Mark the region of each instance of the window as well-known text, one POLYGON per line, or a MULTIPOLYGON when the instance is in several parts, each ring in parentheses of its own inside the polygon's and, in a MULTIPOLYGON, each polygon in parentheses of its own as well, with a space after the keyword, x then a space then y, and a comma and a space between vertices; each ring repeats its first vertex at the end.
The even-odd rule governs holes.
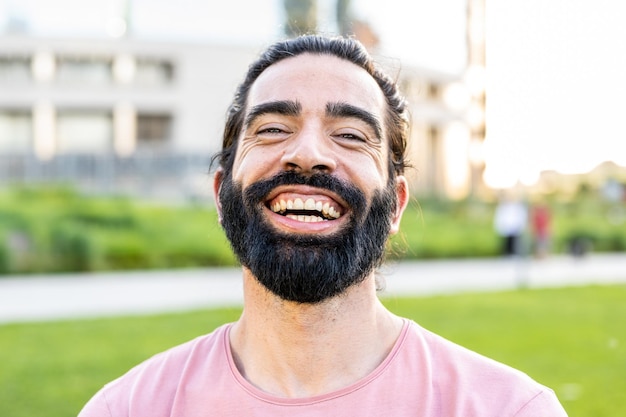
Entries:
POLYGON ((16 55, 2 55, 0 58, 0 83, 4 84, 8 84, 16 82, 26 82, 31 80, 31 58, 26 56, 16 55))
POLYGON ((174 76, 174 65, 168 60, 141 57, 137 59, 136 67, 135 82, 139 85, 146 85, 153 86, 166 85, 172 83, 174 76))
POLYGON ((428 84, 428 97, 432 99, 439 99, 441 91, 441 87, 437 84, 433 82, 432 82, 428 84))
POLYGON ((23 153, 32 151, 32 139, 33 135, 32 122, 32 117, 29 111, 25 110, 4 110, 0 112, 0 153, 14 153, 12 152, 23 153))
POLYGON ((169 141, 171 134, 172 116, 168 114, 151 114, 139 113, 137 119, 137 145, 144 148, 149 147, 158 147, 162 146, 169 141))
POLYGON ((112 151, 113 134, 112 125, 112 117, 111 112, 95 110, 60 110, 58 113, 57 126, 57 144, 58 152, 67 154, 78 153, 100 153, 112 151))
POLYGON ((60 56, 58 60, 58 78, 60 82, 68 84, 107 84, 111 82, 112 78, 112 58, 108 57, 90 56, 73 56, 67 55, 65 56, 60 56))

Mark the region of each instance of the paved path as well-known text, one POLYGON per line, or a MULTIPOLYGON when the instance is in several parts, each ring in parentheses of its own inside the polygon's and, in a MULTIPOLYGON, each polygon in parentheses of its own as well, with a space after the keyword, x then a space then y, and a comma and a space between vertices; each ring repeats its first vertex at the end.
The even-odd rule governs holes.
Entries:
MULTIPOLYGON (((30 277, 0 276, 0 323, 53 320, 69 318, 82 318, 181 311, 208 307, 242 305, 242 290, 240 269, 235 268, 205 269, 28 276, 30 277)), ((512 289, 523 285, 532 288, 576 285, 626 283, 626 254, 597 254, 580 259, 564 256, 556 256, 544 260, 486 259, 402 262, 386 266, 381 273, 386 277, 387 287, 382 296, 391 297, 406 295, 427 295, 512 289)))

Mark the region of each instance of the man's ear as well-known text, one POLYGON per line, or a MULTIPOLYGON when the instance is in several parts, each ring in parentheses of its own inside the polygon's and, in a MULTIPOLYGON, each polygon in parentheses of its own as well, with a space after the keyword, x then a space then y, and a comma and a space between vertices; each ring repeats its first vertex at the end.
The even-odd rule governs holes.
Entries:
POLYGON ((222 168, 218 168, 214 174, 213 187, 214 199, 217 211, 218 217, 218 221, 221 225, 222 221, 222 205, 220 199, 220 192, 222 185, 224 177, 224 172, 222 168))
POLYGON ((396 185, 397 207, 392 219, 390 233, 395 234, 399 231, 401 218, 403 213, 408 205, 409 199, 409 193, 408 182, 406 178, 402 175, 398 175, 396 178, 396 185))

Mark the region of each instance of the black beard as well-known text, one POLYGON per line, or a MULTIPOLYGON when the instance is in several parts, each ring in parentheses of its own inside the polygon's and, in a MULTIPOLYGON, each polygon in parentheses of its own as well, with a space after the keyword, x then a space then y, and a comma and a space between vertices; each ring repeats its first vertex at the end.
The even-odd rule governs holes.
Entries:
POLYGON ((376 192, 368 209, 366 199, 360 190, 329 175, 322 173, 306 176, 288 170, 266 180, 260 181, 250 186, 243 192, 240 184, 234 184, 230 175, 225 176, 218 196, 222 205, 222 225, 239 262, 250 270, 257 280, 272 293, 285 300, 301 303, 318 303, 342 293, 349 287, 361 282, 376 268, 382 264, 393 215, 397 206, 394 182, 392 178, 385 188, 376 192), (307 185, 331 191, 342 197, 350 207, 350 221, 344 228, 329 236, 308 235, 279 232, 265 220, 262 213, 265 209, 263 205, 269 193, 279 185, 307 185))

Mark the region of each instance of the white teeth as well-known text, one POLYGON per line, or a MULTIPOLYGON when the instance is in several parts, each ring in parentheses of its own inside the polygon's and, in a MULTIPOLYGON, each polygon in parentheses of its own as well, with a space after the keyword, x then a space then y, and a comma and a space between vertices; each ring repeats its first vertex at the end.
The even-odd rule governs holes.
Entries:
POLYGON ((285 216, 291 219, 303 222, 320 222, 325 220, 321 217, 317 216, 303 215, 288 214, 285 216))
MULTIPOLYGON (((340 211, 331 206, 329 202, 322 203, 320 200, 316 202, 313 198, 309 198, 304 201, 300 198, 297 198, 293 200, 280 200, 275 202, 271 207, 272 211, 279 213, 283 213, 288 210, 299 210, 316 211, 322 213, 323 216, 327 218, 339 218, 341 215, 340 211)), ((306 222, 313 222, 322 221, 326 220, 322 216, 308 215, 300 215, 288 214, 287 217, 306 222)))

